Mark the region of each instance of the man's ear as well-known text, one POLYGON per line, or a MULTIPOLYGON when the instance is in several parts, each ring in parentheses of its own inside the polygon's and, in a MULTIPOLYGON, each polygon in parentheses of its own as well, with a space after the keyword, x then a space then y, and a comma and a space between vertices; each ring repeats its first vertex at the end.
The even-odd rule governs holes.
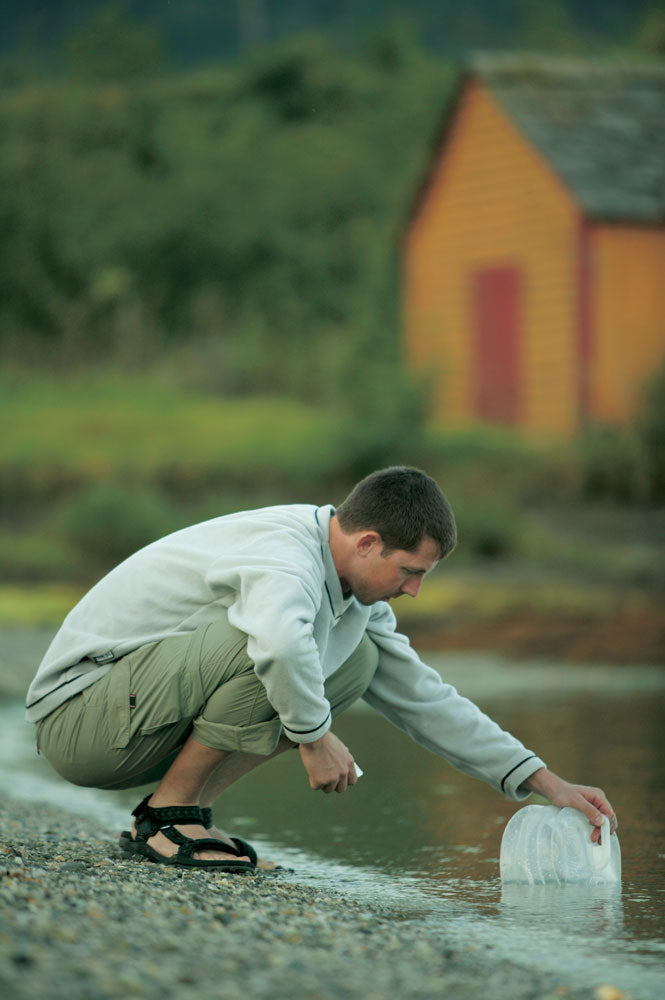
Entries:
POLYGON ((362 532, 357 538, 355 543, 356 551, 360 557, 364 557, 370 554, 373 549, 377 546, 382 546, 382 540, 380 535, 376 531, 368 530, 362 532))

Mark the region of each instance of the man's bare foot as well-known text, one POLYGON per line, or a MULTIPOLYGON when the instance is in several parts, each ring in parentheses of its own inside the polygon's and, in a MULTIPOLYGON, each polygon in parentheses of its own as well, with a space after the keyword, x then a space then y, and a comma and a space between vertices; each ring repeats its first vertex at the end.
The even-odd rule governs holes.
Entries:
MULTIPOLYGON (((222 843, 231 844, 232 842, 228 834, 213 825, 207 831, 207 836, 219 839, 222 843)), ((273 870, 277 867, 275 862, 260 858, 258 858, 256 867, 263 870, 273 870)))

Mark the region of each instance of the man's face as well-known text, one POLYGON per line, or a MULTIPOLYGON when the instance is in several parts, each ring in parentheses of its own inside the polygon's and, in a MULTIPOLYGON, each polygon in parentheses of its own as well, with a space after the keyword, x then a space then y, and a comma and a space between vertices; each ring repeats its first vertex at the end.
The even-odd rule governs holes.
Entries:
POLYGON ((410 552, 403 550, 386 550, 379 535, 368 533, 368 537, 362 539, 358 549, 358 557, 354 567, 353 578, 346 581, 349 587, 359 602, 365 605, 370 605, 380 600, 390 600, 405 594, 412 597, 417 596, 424 577, 439 561, 439 547, 430 537, 423 540, 417 550, 410 552))

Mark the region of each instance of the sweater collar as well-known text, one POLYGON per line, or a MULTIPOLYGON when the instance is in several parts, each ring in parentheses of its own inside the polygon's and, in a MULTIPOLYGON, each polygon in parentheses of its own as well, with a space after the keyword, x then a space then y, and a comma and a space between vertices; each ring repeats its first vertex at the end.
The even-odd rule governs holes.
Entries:
POLYGON ((354 595, 344 596, 330 548, 330 520, 335 511, 333 505, 326 505, 315 509, 315 517, 318 527, 325 573, 325 586, 333 614, 336 618, 340 617, 354 600, 354 595))

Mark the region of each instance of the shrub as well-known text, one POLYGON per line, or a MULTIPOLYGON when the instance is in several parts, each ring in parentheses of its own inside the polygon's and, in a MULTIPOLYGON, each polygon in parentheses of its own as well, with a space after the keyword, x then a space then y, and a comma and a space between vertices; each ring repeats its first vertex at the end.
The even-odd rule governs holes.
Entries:
POLYGON ((577 449, 577 456, 579 463, 580 487, 583 496, 588 499, 607 499, 627 503, 633 503, 645 500, 649 491, 644 448, 639 436, 631 428, 619 428, 603 425, 591 428, 581 437, 577 449))
POLYGON ((425 448, 424 423, 429 403, 427 388, 393 363, 367 362, 348 374, 345 393, 339 390, 337 409, 340 415, 337 450, 342 456, 341 465, 349 479, 359 479, 374 469, 392 464, 421 464, 425 448))
POLYGON ((601 425, 590 428, 581 438, 575 451, 574 458, 578 464, 579 486, 584 497, 592 499, 608 499, 624 503, 659 504, 665 502, 665 362, 644 386, 638 418, 631 424, 623 427, 601 425))
POLYGON ((637 423, 637 434, 642 446, 648 485, 649 499, 653 502, 660 503, 665 502, 665 362, 646 386, 643 408, 637 423))
POLYGON ((172 509, 159 493, 145 489, 130 490, 115 484, 100 484, 89 487, 62 505, 58 515, 61 531, 69 543, 94 565, 109 568, 140 548, 177 527, 176 517, 172 509))
POLYGON ((484 559, 496 559, 515 556, 518 546, 518 524, 519 512, 503 500, 484 497, 481 501, 453 501, 458 530, 460 557, 478 557, 484 559))

